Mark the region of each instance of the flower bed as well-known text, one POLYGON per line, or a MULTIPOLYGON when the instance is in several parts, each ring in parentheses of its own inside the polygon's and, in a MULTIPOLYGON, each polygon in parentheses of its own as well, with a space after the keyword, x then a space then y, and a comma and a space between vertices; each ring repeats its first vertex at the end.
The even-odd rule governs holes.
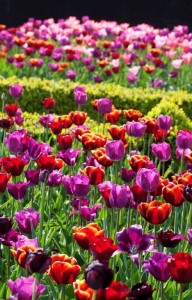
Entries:
POLYGON ((58 99, 45 98, 42 104, 46 113, 32 115, 21 110, 27 88, 15 84, 3 89, 6 93, 2 94, 2 113, 0 121, 1 137, 0 207, 2 212, 0 219, 1 264, 0 299, 77 299, 98 300, 127 299, 131 300, 144 299, 183 299, 187 300, 191 299, 192 265, 191 249, 192 239, 192 226, 191 222, 192 206, 192 175, 191 171, 192 153, 192 135, 190 124, 178 103, 173 105, 169 100, 171 96, 164 96, 159 104, 151 109, 147 117, 139 110, 128 108, 121 112, 116 106, 115 97, 112 102, 104 93, 96 100, 88 103, 87 86, 74 86, 69 102, 75 108, 59 115, 54 114, 58 99), (90 120, 84 109, 87 104, 101 122, 90 120), (6 103, 8 93, 14 103, 6 103), (177 126, 185 126, 177 132, 177 126))

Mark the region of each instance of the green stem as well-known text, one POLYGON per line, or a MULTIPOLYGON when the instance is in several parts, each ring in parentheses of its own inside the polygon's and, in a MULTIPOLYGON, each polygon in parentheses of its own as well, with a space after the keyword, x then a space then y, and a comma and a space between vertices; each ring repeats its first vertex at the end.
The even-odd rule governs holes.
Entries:
POLYGON ((164 298, 164 282, 162 280, 161 284, 160 289, 161 287, 161 300, 165 299, 164 298))
POLYGON ((96 300, 97 296, 97 290, 94 290, 93 297, 92 295, 92 300, 96 300))
POLYGON ((179 293, 179 299, 177 300, 182 300, 182 292, 183 294, 182 288, 182 284, 178 285, 180 286, 179 293))
POLYGON ((66 286, 64 283, 62 286, 61 299, 61 300, 65 300, 65 294, 66 286))
POLYGON ((36 300, 36 290, 37 282, 37 278, 35 275, 33 289, 32 300, 36 300))
MULTIPOLYGON (((46 186, 46 182, 43 182, 42 185, 42 197, 40 205, 40 215, 41 213, 40 222, 39 238, 39 241, 41 242, 42 235, 44 218, 45 202, 45 196, 46 186)), ((44 246, 43 244, 42 247, 44 246)))

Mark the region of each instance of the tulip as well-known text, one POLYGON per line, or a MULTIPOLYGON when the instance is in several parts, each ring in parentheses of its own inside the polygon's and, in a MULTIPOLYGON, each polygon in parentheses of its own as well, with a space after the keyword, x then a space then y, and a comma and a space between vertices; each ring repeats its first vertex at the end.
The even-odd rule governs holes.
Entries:
MULTIPOLYGON (((29 277, 22 277, 18 278, 14 281, 10 280, 8 280, 8 285, 12 293, 13 297, 8 298, 11 299, 20 299, 31 300, 32 298, 34 286, 35 279, 31 276, 29 277)), ((37 300, 42 293, 43 293, 46 288, 46 286, 41 284, 37 281, 36 290, 36 298, 37 300)))
POLYGON ((14 104, 6 104, 5 107, 5 113, 10 117, 15 117, 17 111, 20 107, 18 105, 14 104))
POLYGON ((99 164, 105 167, 108 167, 112 165, 113 163, 113 162, 106 154, 106 149, 103 147, 101 147, 99 148, 94 151, 92 151, 92 153, 95 158, 99 164))
POLYGON ((192 184, 188 184, 184 189, 184 197, 188 202, 192 203, 192 184))
POLYGON ((102 209, 102 205, 101 204, 97 204, 90 207, 81 205, 80 209, 79 210, 80 215, 84 220, 89 221, 94 221, 97 216, 96 214, 98 210, 98 209, 102 209))
POLYGON ((129 187, 125 185, 121 185, 123 186, 117 184, 113 184, 111 188, 109 199, 109 200, 111 207, 119 208, 119 209, 124 207, 128 207, 133 205, 133 195, 129 187))
POLYGON ((23 89, 23 87, 21 85, 17 84, 13 84, 9 86, 9 93, 12 97, 16 99, 21 97, 23 89))
POLYGON ((114 242, 111 238, 107 238, 103 237, 93 236, 90 240, 89 249, 91 252, 93 256, 93 260, 97 260, 102 263, 108 263, 108 262, 112 255, 118 248, 118 246, 114 244, 114 242))
POLYGON ((71 176, 70 181, 70 188, 74 196, 77 197, 81 198, 86 196, 89 193, 90 189, 90 181, 88 177, 81 174, 76 174, 78 175, 71 176))
POLYGON ((11 242, 11 244, 17 251, 17 249, 22 247, 23 246, 34 246, 32 247, 37 248, 39 247, 38 244, 38 239, 36 238, 30 239, 23 235, 16 235, 14 239, 15 240, 11 242))
POLYGON ((1 161, 3 167, 6 172, 11 174, 13 176, 17 176, 21 175, 26 164, 22 158, 18 156, 19 157, 11 156, 6 156, 8 157, 3 157, 1 161))
POLYGON ((137 173, 136 178, 136 182, 140 188, 141 188, 145 191, 150 192, 156 190, 156 188, 157 188, 160 176, 159 172, 156 168, 152 169, 141 168, 137 173))
MULTIPOLYGON (((149 199, 148 200, 149 196, 148 193, 142 189, 134 182, 133 185, 130 186, 130 190, 132 191, 133 195, 134 201, 138 204, 142 202, 147 202, 149 199)), ((152 197, 150 195, 150 199, 150 201, 152 197)))
POLYGON ((161 161, 168 161, 171 157, 171 148, 170 144, 169 144, 165 142, 157 144, 151 144, 152 153, 161 161))
POLYGON ((42 102, 44 107, 49 110, 52 110, 54 107, 56 102, 55 99, 51 98, 44 98, 43 102, 42 102))
POLYGON ((50 124, 54 121, 55 117, 51 114, 46 114, 48 115, 44 115, 40 117, 39 122, 44 128, 49 128, 50 124))
POLYGON ((73 236, 78 245, 82 248, 86 250, 88 250, 90 246, 90 241, 94 236, 99 237, 103 237, 105 232, 99 227, 97 223, 91 223, 84 227, 73 227, 73 236))
POLYGON ((31 234, 31 227, 33 226, 34 230, 36 228, 39 222, 40 216, 40 214, 36 211, 35 210, 30 208, 27 208, 23 210, 15 213, 15 217, 19 230, 23 233, 27 234, 31 234))
POLYGON ((37 165, 38 165, 41 170, 46 170, 50 172, 52 172, 54 170, 58 170, 62 168, 64 164, 64 163, 61 159, 57 158, 53 155, 47 155, 41 154, 36 160, 37 165))
POLYGON ((18 264, 23 268, 25 268, 26 261, 27 257, 30 252, 35 251, 38 249, 36 248, 32 245, 22 245, 21 247, 17 248, 16 252, 15 250, 11 250, 11 252, 18 264))
POLYGON ((90 151, 100 147, 103 147, 106 143, 107 138, 104 136, 100 134, 97 134, 85 133, 78 139, 80 140, 82 144, 84 149, 90 151))
POLYGON ((167 203, 171 203, 170 204, 177 207, 181 205, 184 201, 185 200, 183 190, 183 185, 179 184, 175 184, 170 182, 170 183, 163 188, 163 197, 167 203))
POLYGON ((108 113, 105 114, 105 121, 111 123, 111 124, 115 124, 119 119, 121 114, 121 110, 118 110, 114 108, 112 108, 112 112, 108 113))
POLYGON ((127 110, 124 110, 124 112, 123 110, 125 118, 129 121, 133 121, 137 122, 139 118, 141 118, 143 115, 139 110, 131 109, 127 110))
POLYGON ((188 228, 187 232, 188 232, 189 243, 192 245, 192 228, 188 228))
POLYGON ((124 229, 116 234, 118 242, 118 248, 117 253, 120 252, 124 252, 128 253, 132 260, 138 265, 138 261, 139 253, 144 252, 155 252, 155 246, 150 243, 156 238, 152 235, 148 234, 143 234, 142 231, 142 226, 140 225, 133 225, 128 228, 122 228, 124 229))
POLYGON ((40 182, 39 181, 40 170, 26 170, 25 172, 25 176, 28 182, 30 182, 30 185, 36 185, 40 182))
POLYGON ((138 211, 144 219, 146 219, 149 223, 154 224, 162 224, 169 216, 172 210, 172 205, 168 203, 164 203, 161 201, 155 200, 148 203, 142 203, 138 205, 137 209, 138 211))
POLYGON ((131 136, 136 137, 138 138, 143 136, 147 127, 144 122, 134 122, 136 121, 130 122, 128 121, 126 124, 126 130, 128 135, 131 136))
POLYGON ((157 235, 157 239, 158 241, 163 247, 172 248, 176 247, 180 242, 182 240, 186 240, 186 237, 180 234, 175 233, 171 230, 163 230, 163 229, 159 231, 157 235))
POLYGON ((29 188, 30 183, 28 182, 17 182, 16 184, 10 183, 7 184, 8 191, 14 199, 18 200, 22 200, 25 196, 27 191, 28 186, 29 188))
POLYGON ((113 125, 109 127, 108 130, 113 139, 116 140, 124 139, 125 137, 125 133, 126 131, 125 126, 121 126, 113 125))
POLYGON ((76 278, 79 274, 81 270, 80 266, 77 263, 76 259, 72 257, 68 257, 67 255, 63 254, 56 254, 51 256, 51 263, 47 273, 48 273, 48 275, 52 280, 58 284, 70 284, 74 282, 76 278))
POLYGON ((129 293, 129 289, 126 284, 120 282, 112 281, 112 282, 109 287, 105 288, 106 289, 101 289, 97 290, 97 294, 98 300, 112 300, 116 299, 121 300, 126 300, 129 293))
POLYGON ((177 135, 176 139, 176 143, 177 147, 181 148, 182 149, 186 149, 191 147, 192 145, 192 133, 186 130, 180 130, 177 135))
POLYGON ((57 138, 57 141, 59 145, 62 150, 66 150, 72 147, 72 144, 74 140, 74 136, 70 134, 59 134, 57 138))
POLYGON ((188 283, 192 281, 192 256, 188 253, 183 252, 179 252, 175 254, 170 258, 168 260, 168 268, 171 274, 171 278, 177 282, 178 283, 188 283))
POLYGON ((168 280, 170 276, 170 272, 169 272, 167 260, 172 256, 168 255, 167 255, 161 252, 158 252, 154 254, 153 255, 150 259, 142 261, 142 265, 145 270, 154 276, 156 280, 163 281, 163 282, 168 280))
POLYGON ((9 232, 12 227, 13 223, 12 225, 12 221, 8 216, 2 215, 0 215, 0 235, 3 235, 9 232))
POLYGON ((106 206, 109 208, 111 208, 111 205, 109 201, 111 191, 113 184, 113 183, 109 181, 106 181, 98 185, 99 190, 102 197, 105 202, 106 206))
POLYGON ((17 242, 19 235, 20 234, 16 231, 12 229, 10 229, 7 233, 0 235, 0 243, 1 243, 6 246, 14 246, 15 248, 15 243, 17 242))
POLYGON ((149 158, 146 156, 136 155, 132 155, 130 159, 128 159, 130 165, 133 171, 137 172, 138 170, 142 168, 146 168, 147 167, 149 162, 149 158))
POLYGON ((48 186, 55 187, 57 187, 61 185, 62 183, 63 178, 63 174, 61 170, 55 170, 51 172, 48 177, 47 182, 46 182, 48 186))
POLYGON ((85 87, 76 86, 74 90, 74 99, 76 103, 76 104, 81 105, 83 105, 87 100, 87 95, 85 89, 85 87))
POLYGON ((160 115, 159 117, 158 115, 157 122, 158 126, 163 130, 165 131, 170 130, 172 124, 172 120, 173 120, 171 116, 164 115, 160 115))
POLYGON ((27 144, 28 134, 26 130, 16 130, 7 135, 5 139, 5 143, 8 149, 12 152, 17 153, 21 153, 25 151, 27 147, 27 144))
POLYGON ((26 258, 25 267, 26 270, 31 273, 45 273, 48 269, 51 262, 51 257, 41 249, 36 249, 38 250, 29 252, 26 258))
POLYGON ((79 300, 83 300, 81 299, 88 300, 92 300, 93 295, 94 291, 94 290, 89 287, 85 280, 78 280, 73 283, 73 287, 76 299, 79 300))
POLYGON ((106 153, 109 157, 110 159, 114 161, 118 161, 122 160, 125 154, 125 150, 124 145, 122 141, 123 140, 114 140, 116 141, 111 141, 107 142, 106 147, 106 153))
POLYGON ((105 174, 105 173, 102 167, 87 166, 85 169, 81 170, 81 173, 89 178, 90 182, 90 184, 94 185, 98 185, 99 184, 103 181, 105 174))
POLYGON ((6 189, 7 185, 8 182, 11 177, 11 175, 3 172, 0 172, 0 193, 4 193, 6 189))
POLYGON ((152 294, 154 290, 152 289, 151 285, 149 285, 145 282, 141 282, 136 284, 131 287, 131 291, 129 292, 128 297, 132 300, 138 300, 140 299, 145 300, 152 300, 152 294))
POLYGON ((112 110, 112 103, 110 99, 106 98, 102 98, 98 100, 98 106, 97 104, 98 111, 102 113, 103 114, 110 113, 112 110))
POLYGON ((125 168, 122 167, 121 170, 121 177, 123 180, 124 181, 128 183, 130 183, 135 177, 135 172, 133 170, 129 170, 125 168))
POLYGON ((74 125, 75 124, 76 126, 80 126, 83 125, 87 117, 87 113, 82 111, 73 111, 69 114, 71 119, 74 125))
POLYGON ((111 283, 113 279, 113 273, 112 269, 107 266, 108 265, 103 264, 96 260, 96 261, 91 262, 86 268, 84 272, 85 280, 88 285, 93 289, 96 290, 102 288, 100 289, 104 289, 108 287, 111 283))

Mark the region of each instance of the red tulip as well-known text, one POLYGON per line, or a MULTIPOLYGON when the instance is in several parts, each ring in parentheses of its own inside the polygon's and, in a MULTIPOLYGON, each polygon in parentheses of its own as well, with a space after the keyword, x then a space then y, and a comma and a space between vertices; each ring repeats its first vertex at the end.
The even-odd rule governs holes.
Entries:
POLYGON ((125 137, 125 135, 126 131, 125 126, 121 126, 113 125, 109 127, 108 130, 111 136, 114 140, 118 140, 126 138, 125 137))
POLYGON ((79 126, 83 125, 87 117, 87 113, 82 111, 72 111, 69 115, 73 123, 74 124, 78 126, 79 126))
POLYGON ((72 147, 72 144, 74 140, 74 136, 70 134, 59 134, 57 138, 57 141, 59 145, 62 150, 66 150, 72 147))
POLYGON ((127 110, 124 110, 124 112, 123 110, 125 118, 129 121, 138 121, 143 115, 139 110, 131 109, 127 110))
POLYGON ((108 263, 108 262, 112 255, 118 248, 118 246, 114 244, 114 242, 111 238, 99 237, 95 236, 91 238, 90 242, 89 249, 92 253, 94 260, 98 260, 103 263, 108 263))
POLYGON ((173 205, 174 206, 179 206, 183 203, 185 199, 184 198, 184 186, 180 184, 169 183, 169 184, 164 187, 163 190, 163 197, 167 203, 169 203, 173 205))
POLYGON ((6 172, 11 174, 13 176, 17 176, 21 175, 26 164, 21 157, 7 156, 8 157, 3 157, 1 161, 3 167, 6 172))
POLYGON ((178 283, 188 283, 192 281, 192 257, 189 253, 179 252, 175 254, 170 258, 168 260, 168 267, 171 274, 172 279, 174 280, 178 283))
POLYGON ((143 168, 146 168, 149 162, 149 158, 146 156, 138 155, 134 155, 133 157, 132 155, 130 159, 128 159, 130 165, 133 171, 134 170, 136 173, 139 169, 143 168))
POLYGON ((51 98, 45 98, 42 103, 43 103, 44 107, 49 110, 53 109, 55 105, 56 102, 55 99, 51 98))
POLYGON ((90 184, 94 185, 98 185, 99 184, 103 181, 105 174, 105 173, 102 167, 87 166, 86 168, 81 171, 82 174, 89 177, 90 181, 90 184))
POLYGON ((4 193, 6 189, 7 185, 8 182, 11 176, 12 175, 2 172, 0 172, 0 193, 4 193))

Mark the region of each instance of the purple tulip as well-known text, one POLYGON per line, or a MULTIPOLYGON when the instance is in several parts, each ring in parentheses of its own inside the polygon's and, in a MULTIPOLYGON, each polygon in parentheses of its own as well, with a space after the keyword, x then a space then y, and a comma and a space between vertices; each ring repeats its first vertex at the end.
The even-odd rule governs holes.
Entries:
POLYGON ((26 130, 16 130, 7 135, 5 139, 5 143, 8 149, 12 152, 17 153, 21 153, 27 149, 27 144, 26 140, 27 134, 28 134, 26 130))
POLYGON ((113 140, 115 141, 111 141, 107 142, 106 147, 106 151, 107 157, 108 155, 110 159, 114 161, 118 161, 122 160, 125 154, 125 150, 124 145, 122 141, 123 140, 113 140))
POLYGON ((59 63, 55 63, 51 62, 49 63, 48 64, 49 68, 54 72, 56 72, 57 71, 59 67, 59 63))
MULTIPOLYGON (((18 278, 14 281, 10 280, 8 280, 8 285, 11 291, 13 296, 18 297, 14 299, 25 300, 30 300, 32 299, 34 283, 35 280, 34 277, 30 276, 31 277, 22 277, 18 278)), ((38 282, 37 281, 36 292, 36 299, 43 293, 46 288, 46 286, 41 284, 38 282)), ((8 299, 13 299, 12 297, 8 299)))
POLYGON ((85 87, 81 86, 83 87, 79 86, 76 86, 74 89, 74 99, 76 103, 76 104, 81 105, 83 105, 87 100, 87 95, 85 89, 85 87))
POLYGON ((61 170, 53 170, 53 172, 49 174, 48 180, 47 183, 48 186, 57 187, 61 185, 63 180, 63 174, 61 170))
POLYGON ((25 176, 28 182, 30 182, 30 185, 36 185, 40 182, 39 181, 40 170, 26 170, 25 172, 25 176))
POLYGON ((152 152, 155 156, 156 157, 161 161, 168 161, 171 157, 171 147, 169 143, 163 142, 162 143, 154 144, 154 142, 151 146, 152 152))
POLYGON ((48 115, 44 115, 40 117, 39 122, 44 128, 48 128, 51 122, 54 121, 55 117, 51 114, 46 114, 48 115))
POLYGON ((62 181, 63 184, 65 188, 66 192, 68 195, 72 195, 73 194, 71 188, 70 183, 72 175, 64 175, 62 181))
POLYGON ((90 200, 85 198, 77 199, 79 198, 75 198, 69 203, 76 209, 74 210, 79 210, 79 207, 88 206, 89 208, 90 200))
POLYGON ((171 275, 169 271, 168 266, 167 260, 171 257, 171 255, 167 255, 161 252, 158 252, 154 254, 153 255, 150 259, 142 261, 142 265, 145 270, 154 276, 156 280, 163 281, 163 282, 169 279, 170 275, 171 275))
POLYGON ((192 133, 186 130, 180 130, 177 135, 176 139, 176 143, 177 147, 184 149, 190 148, 192 145, 192 133))
POLYGON ((138 80, 138 76, 137 76, 134 74, 131 73, 127 75, 127 79, 129 83, 134 83, 138 80))
POLYGON ((112 110, 112 103, 110 99, 106 98, 103 98, 99 99, 97 103, 98 103, 98 108, 97 106, 98 111, 102 113, 103 114, 110 113, 112 110))
POLYGON ((76 174, 78 175, 72 176, 70 178, 70 187, 72 192, 75 197, 80 198, 84 197, 89 193, 90 189, 89 178, 87 176, 80 174, 76 174))
POLYGON ((16 184, 12 183, 8 183, 7 185, 8 191, 12 196, 13 198, 17 200, 21 200, 25 197, 27 190, 27 189, 30 185, 30 182, 17 182, 16 184))
POLYGON ((30 159, 35 160, 42 154, 45 155, 50 155, 52 153, 52 149, 51 149, 50 145, 41 142, 41 143, 38 142, 34 139, 30 138, 28 141, 28 152, 30 159))
POLYGON ((187 230, 189 239, 189 242, 192 246, 192 228, 190 228, 187 230))
POLYGON ((128 121, 126 124, 126 129, 127 133, 129 136, 138 137, 142 137, 144 134, 147 127, 144 122, 134 122, 136 121, 130 122, 128 121))
POLYGON ((127 228, 123 228, 122 231, 121 231, 116 234, 118 242, 118 249, 115 253, 127 252, 133 261, 138 265, 138 261, 139 253, 144 252, 155 252, 156 250, 155 246, 150 242, 154 240, 155 240, 155 236, 148 234, 143 234, 142 231, 142 226, 140 225, 132 225, 131 227, 127 228))
POLYGON ((76 78, 76 72, 73 70, 68 70, 66 73, 67 78, 72 79, 72 80, 76 78))
POLYGON ((136 182, 139 187, 145 191, 150 192, 156 190, 156 188, 157 188, 160 176, 159 172, 156 168, 152 169, 141 168, 137 173, 136 178, 136 182))
POLYGON ((136 173, 131 169, 129 170, 123 167, 121 169, 121 177, 123 180, 124 181, 128 183, 130 183, 135 177, 136 173))
POLYGON ((14 246, 17 241, 19 236, 19 232, 16 231, 12 229, 10 230, 5 234, 1 235, 0 236, 0 243, 1 243, 6 246, 14 246))
POLYGON ((30 208, 27 208, 25 209, 15 213, 15 217, 19 230, 23 233, 27 234, 31 234, 32 232, 31 227, 33 226, 34 230, 36 228, 39 222, 40 216, 40 214, 36 211, 35 210, 30 208))
POLYGON ((190 155, 191 151, 192 153, 191 149, 187 148, 187 149, 176 148, 175 153, 175 154, 177 158, 177 159, 181 159, 183 155, 184 157, 184 161, 187 161, 187 157, 185 156, 190 155))
MULTIPOLYGON (((97 75, 93 76, 93 78, 94 82, 98 83, 102 82, 102 77, 98 75, 97 75)), ((89 69, 90 69, 90 68, 89 67, 89 69)))
POLYGON ((128 207, 133 204, 133 195, 129 187, 125 185, 123 185, 113 184, 111 188, 110 197, 109 195, 109 200, 111 207, 115 208, 119 208, 119 209, 124 207, 128 207))
POLYGON ((12 97, 16 99, 16 98, 20 98, 22 94, 23 88, 21 85, 17 84, 13 84, 9 86, 9 93, 12 97))
POLYGON ((168 129, 169 131, 172 125, 172 120, 173 120, 171 116, 164 115, 160 115, 157 119, 157 123, 160 129, 161 128, 163 130, 167 131, 168 129))
POLYGON ((98 209, 102 209, 102 205, 101 204, 97 204, 91 207, 86 206, 82 206, 80 210, 80 215, 83 219, 87 221, 92 221, 90 222, 94 221, 97 216, 97 213, 98 209))
MULTIPOLYGON (((149 85, 150 87, 159 88, 165 85, 165 82, 164 81, 157 78, 155 78, 153 82, 149 85)), ((164 66, 162 63, 162 68, 164 66)))
POLYGON ((70 167, 75 165, 77 161, 79 153, 80 153, 84 152, 80 150, 76 148, 76 149, 69 148, 69 149, 65 150, 67 151, 62 151, 57 153, 56 157, 61 158, 69 167, 70 165, 70 167))

